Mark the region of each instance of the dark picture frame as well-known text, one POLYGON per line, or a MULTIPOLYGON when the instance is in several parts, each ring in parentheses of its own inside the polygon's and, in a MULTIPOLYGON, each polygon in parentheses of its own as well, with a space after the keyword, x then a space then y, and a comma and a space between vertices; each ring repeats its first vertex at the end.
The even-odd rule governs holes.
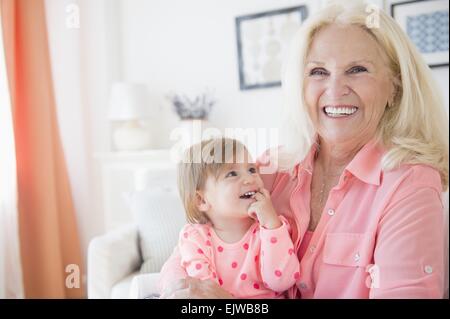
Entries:
POLYGON ((247 90, 274 87, 281 85, 281 63, 287 51, 287 48, 292 37, 306 18, 308 14, 307 8, 304 4, 300 6, 292 7, 235 17, 237 45, 238 63, 240 90, 247 90))
POLYGON ((449 4, 448 0, 414 0, 404 2, 392 3, 390 9, 391 15, 410 38, 422 54, 428 65, 432 68, 449 66, 449 4))

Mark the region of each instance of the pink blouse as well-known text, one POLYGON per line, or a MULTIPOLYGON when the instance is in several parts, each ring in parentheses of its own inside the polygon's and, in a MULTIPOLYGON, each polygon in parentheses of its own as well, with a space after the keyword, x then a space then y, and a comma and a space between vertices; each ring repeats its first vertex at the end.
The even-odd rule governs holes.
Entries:
POLYGON ((310 230, 306 231, 304 237, 301 242, 299 249, 298 255, 300 260, 302 259, 305 254, 307 249, 308 249, 309 244, 314 233, 313 231, 308 231, 310 230))
MULTIPOLYGON (((338 183, 330 192, 319 222, 312 236, 308 248, 300 262, 300 279, 297 284, 298 291, 291 291, 291 297, 301 294, 301 298, 439 298, 443 297, 444 270, 444 211, 441 199, 441 181, 439 173, 431 167, 419 164, 402 165, 394 170, 386 171, 382 169, 381 162, 385 149, 372 142, 365 145, 343 171, 338 183)), ((281 172, 262 176, 265 187, 270 191, 273 204, 278 213, 286 217, 292 227, 294 248, 298 253, 310 221, 310 191, 316 148, 314 145, 304 160, 297 166, 293 175, 281 172)), ((176 250, 161 271, 162 284, 187 275, 178 267, 180 256, 176 250)))

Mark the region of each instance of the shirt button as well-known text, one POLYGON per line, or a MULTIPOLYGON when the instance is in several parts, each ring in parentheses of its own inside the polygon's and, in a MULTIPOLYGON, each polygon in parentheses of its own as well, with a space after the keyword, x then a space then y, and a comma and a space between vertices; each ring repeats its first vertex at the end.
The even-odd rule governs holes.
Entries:
POLYGON ((307 289, 307 285, 303 282, 301 283, 300 283, 299 287, 302 289, 307 289))
POLYGON ((328 213, 328 215, 332 216, 336 213, 335 212, 333 209, 329 209, 327 213, 328 213))
POLYGON ((360 260, 360 256, 359 252, 355 254, 354 257, 354 261, 357 262, 360 260))
POLYGON ((314 245, 313 244, 310 248, 310 252, 313 253, 315 250, 316 246, 314 245))
POLYGON ((433 270, 432 266, 428 265, 427 264, 424 268, 425 273, 430 274, 434 271, 433 270))

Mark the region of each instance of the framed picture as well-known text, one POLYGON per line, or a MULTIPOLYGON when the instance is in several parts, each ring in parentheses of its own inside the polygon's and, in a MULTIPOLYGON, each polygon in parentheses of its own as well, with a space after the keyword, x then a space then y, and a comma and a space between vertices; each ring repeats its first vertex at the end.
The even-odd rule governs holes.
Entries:
POLYGON ((248 15, 236 17, 236 27, 238 58, 240 89, 244 90, 273 87, 281 85, 281 70, 282 62, 286 54, 290 40, 307 16, 307 10, 306 6, 297 6, 288 8, 248 15))
POLYGON ((416 46, 423 55, 426 61, 430 67, 449 66, 449 4, 448 0, 417 0, 391 4, 391 15, 400 25, 405 31, 416 46))

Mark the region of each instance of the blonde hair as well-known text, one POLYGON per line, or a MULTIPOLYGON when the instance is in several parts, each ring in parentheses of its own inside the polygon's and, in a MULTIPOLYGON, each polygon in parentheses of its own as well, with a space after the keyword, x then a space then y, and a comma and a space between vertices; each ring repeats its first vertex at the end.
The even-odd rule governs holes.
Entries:
POLYGON ((374 38, 388 59, 389 67, 396 94, 391 104, 386 109, 379 124, 376 139, 388 149, 382 161, 382 168, 388 171, 406 163, 413 164, 426 164, 439 171, 443 188, 446 189, 448 185, 448 122, 442 98, 437 90, 431 71, 420 54, 400 27, 388 14, 379 9, 379 27, 367 27, 368 5, 362 1, 335 1, 306 21, 295 36, 291 45, 290 54, 284 70, 282 82, 284 93, 285 128, 283 139, 284 150, 279 159, 280 169, 291 169, 303 159, 314 142, 315 130, 307 111, 303 93, 303 80, 305 61, 315 35, 324 27, 333 24, 358 26, 374 38))
POLYGON ((228 165, 249 160, 247 148, 240 142, 234 139, 226 138, 215 138, 203 141, 190 147, 184 152, 182 160, 178 165, 178 175, 177 180, 179 193, 184 206, 188 222, 202 224, 209 221, 208 217, 196 207, 196 199, 197 191, 204 190, 205 185, 207 178, 211 176, 217 179, 220 174, 228 165))

